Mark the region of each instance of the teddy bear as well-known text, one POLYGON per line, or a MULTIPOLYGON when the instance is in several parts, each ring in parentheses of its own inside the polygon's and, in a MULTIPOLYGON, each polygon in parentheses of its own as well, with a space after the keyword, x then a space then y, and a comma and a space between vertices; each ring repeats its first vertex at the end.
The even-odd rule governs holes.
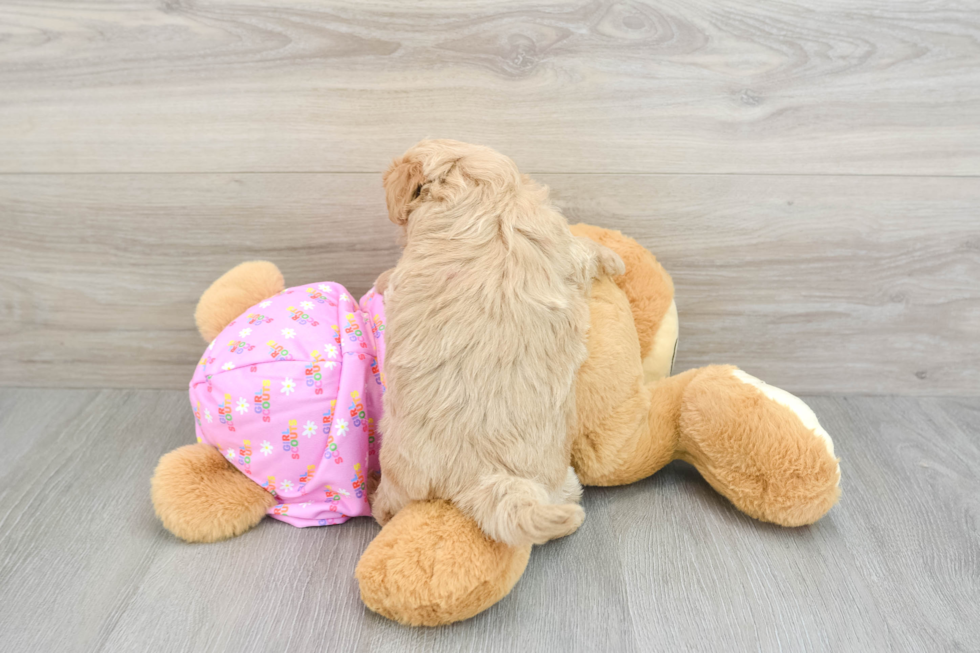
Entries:
MULTIPOLYGON (((840 467, 830 437, 805 402, 732 366, 712 365, 671 375, 679 332, 672 280, 653 255, 635 241, 616 231, 580 224, 571 229, 618 252, 627 267, 624 275, 596 279, 591 290, 588 356, 577 373, 574 433, 569 461, 584 486, 619 486, 647 478, 675 459, 691 463, 715 490, 752 518, 788 527, 814 523, 839 500, 840 467)), ((305 379, 313 368, 336 399, 317 422, 302 424, 280 411, 262 427, 264 396, 259 365, 226 363, 195 374, 191 395, 200 440, 162 456, 152 479, 151 492, 155 511, 169 532, 189 542, 213 542, 242 534, 268 515, 299 526, 340 523, 350 517, 370 514, 369 492, 377 477, 377 439, 366 419, 360 421, 369 444, 344 451, 335 419, 368 414, 381 405, 350 413, 347 392, 357 392, 364 402, 380 403, 383 392, 383 297, 373 289, 358 303, 336 284, 285 289, 282 276, 271 262, 247 262, 218 279, 202 296, 195 317, 203 338, 235 356, 258 319, 268 328, 262 304, 278 301, 288 307, 280 323, 313 318, 319 306, 306 312, 299 301, 321 294, 336 340, 322 343, 322 351, 301 347, 282 359, 294 362, 295 369, 283 373, 305 379), (247 438, 219 419, 235 409, 250 409, 214 386, 251 376, 257 393, 248 417, 257 436, 247 438), (284 487, 261 469, 264 458, 257 446, 259 437, 282 448, 279 459, 304 481, 284 487), (330 347, 354 380, 329 377, 330 347), (310 447, 300 431, 321 429, 322 444, 310 447), (216 408, 205 429, 198 395, 216 408), (316 459, 303 456, 311 448, 316 459), (349 473, 357 464, 361 475, 349 473)), ((408 626, 439 626, 472 617, 504 598, 519 580, 528 562, 532 546, 514 547, 490 539, 450 501, 412 502, 389 521, 365 550, 354 572, 367 608, 408 626)), ((273 361, 286 345, 270 337, 261 355, 273 361)), ((199 368, 209 368, 207 351, 199 368)))

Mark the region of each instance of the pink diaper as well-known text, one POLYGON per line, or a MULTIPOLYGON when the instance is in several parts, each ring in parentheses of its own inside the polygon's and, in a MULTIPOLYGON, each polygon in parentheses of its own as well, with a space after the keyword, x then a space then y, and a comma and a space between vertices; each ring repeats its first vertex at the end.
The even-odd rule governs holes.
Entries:
POLYGON ((269 510, 269 515, 298 527, 343 523, 350 517, 371 515, 365 484, 368 477, 379 473, 378 454, 381 442, 378 426, 382 412, 384 341, 384 309, 382 297, 371 290, 356 304, 343 286, 333 282, 291 288, 247 310, 245 314, 229 324, 207 349, 190 383, 190 398, 195 415, 198 441, 217 447, 233 465, 276 497, 278 504, 269 510))

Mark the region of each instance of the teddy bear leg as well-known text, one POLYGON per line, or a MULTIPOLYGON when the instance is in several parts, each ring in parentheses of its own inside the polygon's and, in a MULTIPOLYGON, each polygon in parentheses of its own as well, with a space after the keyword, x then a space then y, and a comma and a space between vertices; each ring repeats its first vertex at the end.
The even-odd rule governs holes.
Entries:
POLYGON ((576 388, 577 419, 573 431, 571 461, 583 485, 609 486, 630 483, 650 475, 674 459, 678 438, 677 427, 683 395, 694 375, 690 372, 647 383, 640 355, 640 343, 634 323, 632 306, 625 292, 610 278, 600 278, 593 283, 590 310, 591 323, 588 341, 588 357, 579 370, 576 388))
POLYGON ((840 470, 831 439, 808 406, 790 393, 766 384, 732 366, 711 366, 692 371, 695 375, 683 394, 679 420, 678 458, 693 464, 710 484, 742 511, 755 518, 785 526, 798 526, 816 522, 838 501, 840 470))
POLYGON ((251 261, 242 263, 222 275, 202 294, 195 311, 195 321, 204 340, 210 342, 230 323, 241 315, 245 310, 261 301, 277 294, 284 289, 284 279, 277 267, 272 262, 262 261, 251 261))
POLYGON ((523 573, 529 559, 531 545, 512 547, 487 538, 472 519, 466 516, 449 501, 412 502, 395 515, 381 530, 362 555, 355 572, 364 604, 374 612, 403 624, 415 626, 437 626, 467 619, 487 609, 508 594, 523 573))
POLYGON ((214 542, 239 535, 256 525, 276 502, 274 497, 238 470, 213 447, 202 442, 181 447, 161 457, 151 482, 151 495, 156 513, 165 527, 176 536, 189 542, 214 542))
POLYGON ((620 232, 580 223, 570 227, 573 235, 590 238, 616 252, 624 262, 626 270, 624 274, 614 278, 616 285, 624 292, 629 303, 639 344, 645 380, 649 382, 667 377, 671 372, 678 339, 678 318, 674 295, 674 289, 671 277, 651 253, 636 241, 620 232))
POLYGON ((697 371, 692 370, 662 380, 637 386, 633 392, 621 397, 603 421, 583 424, 572 446, 572 461, 581 483, 592 486, 610 486, 630 484, 654 474, 677 457, 679 442, 678 426, 686 388, 695 378, 697 371))

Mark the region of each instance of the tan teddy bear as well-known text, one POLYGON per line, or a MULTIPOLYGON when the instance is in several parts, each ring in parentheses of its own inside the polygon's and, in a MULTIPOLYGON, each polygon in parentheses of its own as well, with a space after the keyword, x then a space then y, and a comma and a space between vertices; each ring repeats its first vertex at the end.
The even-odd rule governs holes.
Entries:
MULTIPOLYGON (((588 358, 579 371, 577 385, 577 421, 570 461, 583 485, 609 486, 631 483, 651 475, 673 460, 689 461, 716 490, 749 516, 787 527, 814 523, 838 501, 840 471, 831 440, 806 403, 731 366, 709 366, 669 376, 679 329, 671 279, 648 250, 618 232, 577 224, 572 231, 595 240, 618 252, 628 268, 623 277, 597 279, 592 288, 588 358)), ((529 560, 530 546, 515 548, 488 539, 473 522, 447 501, 410 503, 385 526, 363 554, 355 572, 364 602, 371 610, 405 624, 433 626, 470 618, 505 597, 520 577, 529 560)), ((212 446, 200 443, 180 448, 162 457, 152 482, 153 505, 167 529, 185 540, 210 542, 238 535, 256 525, 276 503, 275 498, 234 466, 212 446)), ((273 264, 259 262, 242 265, 225 275, 203 294, 195 317, 207 340, 251 306, 283 289, 283 279, 273 264)))

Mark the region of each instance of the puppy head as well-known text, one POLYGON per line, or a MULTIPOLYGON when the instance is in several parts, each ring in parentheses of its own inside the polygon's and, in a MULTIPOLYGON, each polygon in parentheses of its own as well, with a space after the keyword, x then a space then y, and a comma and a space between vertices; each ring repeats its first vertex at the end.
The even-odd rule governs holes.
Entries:
POLYGON ((496 193, 521 184, 521 176, 512 160, 490 148, 451 140, 422 140, 407 151, 402 157, 395 159, 383 177, 387 206, 391 221, 399 225, 404 225, 408 222, 410 214, 423 203, 428 201, 451 202, 469 189, 480 188, 496 193))
POLYGON ((394 223, 400 225, 406 225, 411 204, 419 199, 425 180, 422 163, 406 155, 394 160, 383 176, 383 183, 390 220, 394 223))

